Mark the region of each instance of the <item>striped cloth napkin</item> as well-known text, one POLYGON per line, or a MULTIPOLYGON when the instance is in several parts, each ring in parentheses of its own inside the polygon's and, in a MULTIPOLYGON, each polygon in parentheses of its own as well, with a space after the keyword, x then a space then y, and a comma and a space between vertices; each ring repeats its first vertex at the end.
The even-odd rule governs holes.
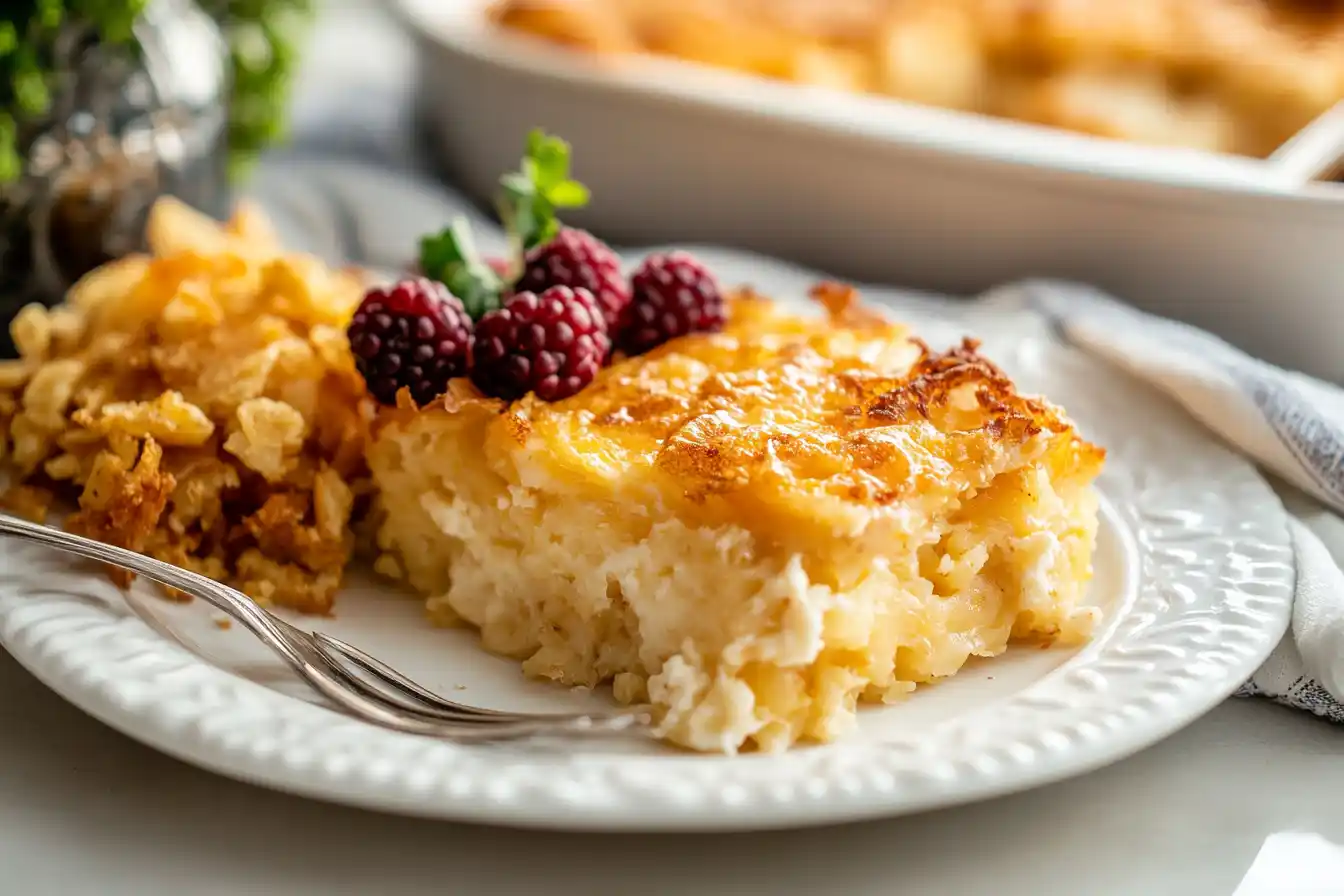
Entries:
MULTIPOLYGON (((1344 511, 1344 390, 1258 361, 1205 332, 1137 311, 1075 283, 1033 282, 996 290, 983 301, 1013 304, 1045 315, 1063 339, 1168 393, 1206 427, 1259 465, 1279 492, 1291 514, 1298 575, 1291 630, 1263 667, 1238 692, 1238 696, 1263 696, 1344 724, 1344 511)), ((391 270, 406 270, 421 235, 460 215, 469 219, 482 252, 497 253, 506 249, 502 232, 478 208, 434 181, 355 162, 305 158, 262 165, 251 192, 269 209, 288 244, 328 257, 391 270)), ((750 255, 715 249, 714 256, 735 267, 779 273, 781 283, 755 282, 769 294, 775 286, 786 290, 815 277, 777 262, 753 265, 750 255)), ((934 313, 956 307, 951 300, 910 294, 901 300, 934 313)))
POLYGON ((1216 337, 1186 325, 1148 315, 1078 285, 1043 282, 1023 285, 1019 290, 1027 302, 1050 319, 1063 339, 1167 393, 1207 428, 1261 467, 1290 512, 1290 529, 1295 551, 1297 583, 1291 628, 1280 645, 1237 696, 1261 696, 1344 724, 1344 519, 1344 389, 1258 361, 1216 337))

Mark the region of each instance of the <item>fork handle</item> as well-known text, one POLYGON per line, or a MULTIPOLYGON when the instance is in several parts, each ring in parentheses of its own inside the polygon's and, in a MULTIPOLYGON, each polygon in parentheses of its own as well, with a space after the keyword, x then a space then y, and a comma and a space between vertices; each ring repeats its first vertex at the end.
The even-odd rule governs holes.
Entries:
POLYGON ((241 594, 202 575, 126 549, 0 513, 0 534, 116 566, 204 600, 249 630, 297 671, 306 661, 294 644, 279 630, 266 611, 241 594))
POLYGON ((345 685, 325 667, 325 662, 311 663, 301 646, 283 631, 277 619, 240 592, 204 576, 133 551, 0 513, 0 534, 126 569, 150 580, 200 598, 239 623, 288 664, 296 674, 321 695, 349 713, 368 722, 405 733, 462 742, 495 742, 540 736, 603 736, 638 728, 638 720, 630 717, 578 718, 564 721, 544 720, 494 723, 483 728, 477 724, 430 720, 377 703, 345 685))

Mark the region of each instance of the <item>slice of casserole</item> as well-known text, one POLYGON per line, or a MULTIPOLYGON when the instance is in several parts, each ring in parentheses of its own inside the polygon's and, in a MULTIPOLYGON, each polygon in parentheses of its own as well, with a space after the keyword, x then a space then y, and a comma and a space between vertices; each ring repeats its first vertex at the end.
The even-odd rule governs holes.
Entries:
POLYGON ((487 650, 520 658, 527 674, 576 686, 611 682, 618 700, 651 704, 667 738, 695 750, 782 749, 801 739, 830 740, 854 725, 856 701, 896 702, 919 684, 955 674, 972 656, 998 656, 1012 640, 1078 641, 1090 634, 1097 611, 1084 605, 1097 523, 1096 478, 1104 451, 1082 439, 1058 407, 1024 395, 969 342, 936 354, 903 329, 861 311, 843 286, 818 289, 829 316, 817 319, 791 316, 750 294, 734 298, 726 331, 679 338, 646 355, 616 362, 579 395, 550 405, 529 396, 510 405, 482 397, 463 381, 432 407, 388 409, 368 458, 385 506, 379 569, 406 577, 425 596, 435 621, 475 625, 487 650))

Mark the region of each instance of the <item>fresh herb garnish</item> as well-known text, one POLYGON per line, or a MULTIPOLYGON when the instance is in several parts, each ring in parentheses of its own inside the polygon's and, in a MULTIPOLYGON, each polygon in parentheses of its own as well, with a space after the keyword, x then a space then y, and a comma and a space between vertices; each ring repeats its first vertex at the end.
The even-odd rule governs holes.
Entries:
POLYGON ((501 221, 509 233, 517 239, 523 251, 545 243, 554 237, 560 229, 557 209, 582 207, 588 203, 591 194, 583 184, 570 178, 570 146, 564 139, 548 135, 538 129, 529 134, 520 171, 508 173, 501 178, 498 205, 501 221))
POLYGON ((566 141, 535 129, 529 134, 520 169, 501 177, 497 208, 510 242, 510 258, 507 277, 503 277, 478 255, 466 220, 459 218, 442 231, 421 238, 419 267, 424 275, 444 283, 462 302, 473 320, 499 307, 504 293, 522 271, 525 251, 551 240, 561 229, 557 209, 581 207, 588 202, 590 193, 585 186, 569 177, 570 147, 566 141))
POLYGON ((464 218, 458 218, 445 230, 422 238, 420 246, 420 266, 423 274, 444 284, 452 294, 461 300, 470 317, 474 320, 499 307, 505 284, 502 279, 477 253, 468 223, 464 218))

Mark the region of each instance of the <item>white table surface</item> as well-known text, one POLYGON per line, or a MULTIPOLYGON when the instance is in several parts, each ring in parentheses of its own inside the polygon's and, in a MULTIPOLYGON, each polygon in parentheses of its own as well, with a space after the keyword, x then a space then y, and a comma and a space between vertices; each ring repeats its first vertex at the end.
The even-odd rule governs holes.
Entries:
MULTIPOLYGON (((1231 701, 1171 739, 1125 762, 1070 782, 972 807, 877 823, 811 831, 735 836, 608 836, 529 833, 394 818, 301 800, 224 780, 153 752, 77 712, 0 654, 0 894, 154 894, 459 893, 651 896, 658 894, 961 894, 1234 894, 1344 894, 1344 847, 1344 804, 1344 730, 1263 701, 1231 701)), ((296 98, 296 148, 278 154, 292 161, 314 151, 420 168, 409 133, 404 85, 411 69, 405 43, 360 0, 332 2, 296 98), (342 117, 362 109, 356 127, 342 117)))
POLYGON ((68 706, 0 652, 0 894, 290 894, 541 893, 550 896, 656 896, 660 894, 978 894, 1124 894, 1198 896, 1344 892, 1344 851, 1289 834, 1315 834, 1344 845, 1344 731, 1261 700, 1233 700, 1169 740, 1122 763, 1073 781, 979 805, 890 821, 810 831, 714 836, 601 836, 521 832, 397 818, 316 803, 221 779, 142 747, 68 706), (1312 874, 1329 874, 1334 888, 1304 889, 1312 874), (1251 874, 1268 876, 1271 886, 1237 888, 1251 874))

